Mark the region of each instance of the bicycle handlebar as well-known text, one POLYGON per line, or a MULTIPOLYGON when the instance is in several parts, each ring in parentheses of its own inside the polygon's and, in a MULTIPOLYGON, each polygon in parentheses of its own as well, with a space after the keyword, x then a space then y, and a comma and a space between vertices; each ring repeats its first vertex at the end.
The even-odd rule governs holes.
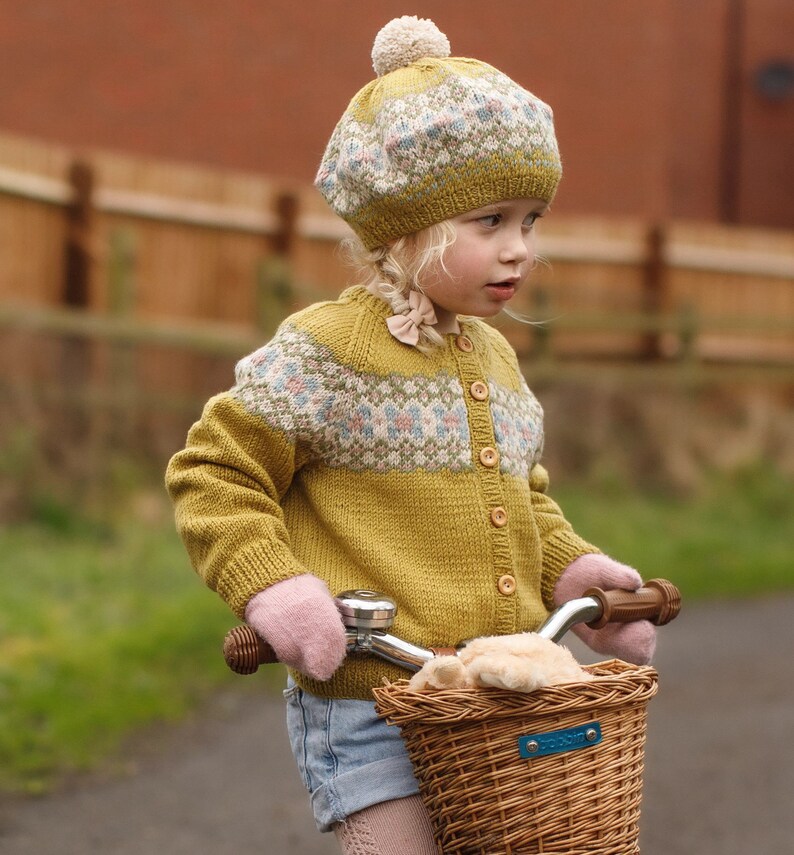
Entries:
MULTIPOLYGON (((610 622, 630 622, 646 618, 657 625, 664 625, 677 617, 681 607, 680 590, 668 580, 656 579, 649 581, 637 591, 589 589, 583 597, 565 603, 553 612, 537 631, 540 636, 558 642, 572 626, 583 622, 595 630, 610 622)), ((455 653, 465 642, 451 648, 422 648, 385 632, 392 624, 397 611, 396 604, 388 596, 371 591, 355 590, 341 593, 336 599, 346 628, 348 653, 370 653, 412 671, 418 671, 425 662, 437 655, 455 653)), ((228 632, 225 638, 223 650, 225 660, 231 670, 242 675, 254 673, 260 665, 279 662, 273 649, 248 625, 239 625, 228 632)))

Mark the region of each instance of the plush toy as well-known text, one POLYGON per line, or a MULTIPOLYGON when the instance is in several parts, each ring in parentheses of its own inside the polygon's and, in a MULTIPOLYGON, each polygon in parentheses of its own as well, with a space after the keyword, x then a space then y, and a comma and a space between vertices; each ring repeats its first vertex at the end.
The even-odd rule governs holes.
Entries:
POLYGON ((409 688, 415 691, 429 691, 442 689, 490 686, 522 692, 531 692, 543 687, 557 684, 590 680, 592 676, 578 664, 568 649, 534 633, 528 632, 513 635, 485 637, 468 642, 456 655, 438 656, 427 662, 409 681, 409 688))

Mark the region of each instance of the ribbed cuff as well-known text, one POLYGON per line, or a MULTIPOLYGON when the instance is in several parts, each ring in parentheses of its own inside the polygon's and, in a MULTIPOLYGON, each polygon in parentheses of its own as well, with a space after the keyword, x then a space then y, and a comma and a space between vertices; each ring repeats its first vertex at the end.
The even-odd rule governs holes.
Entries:
POLYGON ((306 569, 286 547, 274 548, 267 542, 261 542, 250 546, 235 556, 233 562, 226 566, 217 581, 216 590, 238 617, 244 619, 246 606, 253 595, 279 581, 307 573, 306 569))
POLYGON ((555 608, 554 595, 554 589, 559 578, 572 561, 585 554, 601 554, 601 550, 585 541, 572 532, 560 532, 542 542, 543 562, 543 567, 541 579, 541 593, 544 605, 550 612, 555 608))

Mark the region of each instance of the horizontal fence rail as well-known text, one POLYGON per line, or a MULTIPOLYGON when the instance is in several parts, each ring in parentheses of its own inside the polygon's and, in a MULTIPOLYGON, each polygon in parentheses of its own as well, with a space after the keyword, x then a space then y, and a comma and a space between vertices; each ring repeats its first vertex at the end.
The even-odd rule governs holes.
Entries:
MULTIPOLYGON (((274 213, 236 205, 202 202, 131 190, 99 189, 92 200, 98 212, 165 221, 178 224, 270 235, 278 233, 279 219, 274 213)), ((694 244, 678 244, 665 248, 664 261, 667 266, 682 269, 766 276, 794 279, 794 255, 725 247, 717 248, 694 244)), ((552 235, 542 237, 542 254, 560 261, 601 263, 613 265, 640 265, 646 261, 646 249, 635 241, 572 235, 552 235)), ((66 207, 75 201, 74 188, 67 182, 0 166, 0 193, 66 207)), ((350 235, 352 231, 338 218, 330 215, 307 214, 297 218, 294 229, 299 236, 318 241, 338 241, 350 235)))
MULTIPOLYGON (((0 306, 6 305, 0 323, 8 329, 12 315, 22 324, 23 306, 40 309, 38 323, 73 325, 84 323, 60 309, 79 309, 91 317, 84 329, 137 341, 147 336, 189 340, 198 336, 220 348, 267 337, 287 312, 316 299, 333 298, 352 276, 339 258, 338 244, 351 230, 330 213, 313 187, 266 178, 99 152, 76 155, 64 147, 42 145, 0 134, 0 306)), ((521 353, 564 358, 661 359, 700 358, 708 360, 794 363, 794 233, 679 222, 663 223, 567 218, 555 215, 539 224, 538 253, 550 263, 534 270, 530 286, 514 301, 518 311, 539 324, 503 327, 521 353)))
MULTIPOLYGON (((82 339, 89 342, 106 342, 114 345, 145 346, 187 350, 206 356, 239 358, 264 344, 267 335, 255 327, 197 321, 176 323, 160 320, 93 314, 70 308, 36 307, 7 303, 0 305, 0 331, 9 334, 36 335, 82 339)), ((548 321, 535 323, 519 337, 506 330, 507 338, 513 338, 519 357, 524 360, 548 356, 548 340, 557 334, 603 332, 633 334, 669 334, 678 340, 677 361, 694 358, 693 340, 698 335, 720 332, 794 336, 794 318, 710 317, 701 320, 685 313, 681 315, 627 314, 617 318, 605 315, 571 313, 548 321)), ((790 374, 794 380, 794 362, 790 374)))

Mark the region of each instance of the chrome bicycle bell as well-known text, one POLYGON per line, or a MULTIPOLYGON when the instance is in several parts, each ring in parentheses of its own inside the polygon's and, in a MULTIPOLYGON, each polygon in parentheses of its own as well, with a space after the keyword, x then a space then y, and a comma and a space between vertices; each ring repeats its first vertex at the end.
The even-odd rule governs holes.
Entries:
POLYGON ((386 630, 391 627, 397 612, 396 603, 389 597, 380 593, 363 589, 356 589, 343 592, 337 596, 337 603, 344 625, 349 628, 360 630, 386 630))

